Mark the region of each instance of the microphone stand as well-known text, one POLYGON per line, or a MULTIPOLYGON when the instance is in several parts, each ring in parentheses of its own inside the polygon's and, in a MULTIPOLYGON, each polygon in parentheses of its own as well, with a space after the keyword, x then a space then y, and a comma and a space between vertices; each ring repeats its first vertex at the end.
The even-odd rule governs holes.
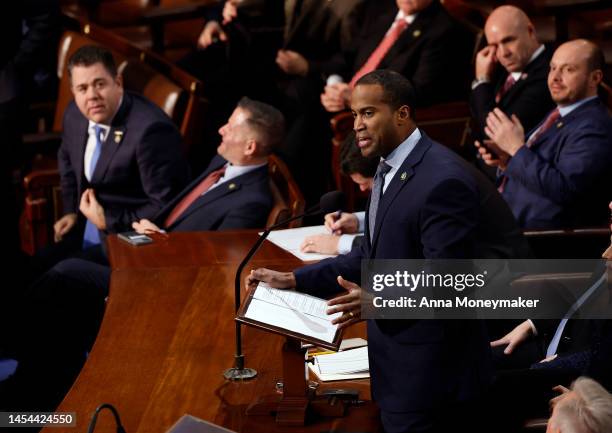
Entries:
MULTIPOLYGON (((235 312, 237 313, 240 307, 241 301, 240 289, 241 285, 241 275, 244 268, 266 239, 271 231, 292 221, 314 213, 320 212, 320 205, 318 204, 307 210, 304 214, 295 216, 268 227, 262 234, 257 241, 249 251, 238 267, 235 276, 235 312)), ((226 379, 233 380, 248 380, 256 377, 257 373, 255 369, 245 367, 245 359, 242 352, 241 329, 241 324, 235 321, 235 338, 236 346, 234 358, 234 367, 225 370, 223 375, 226 379)))

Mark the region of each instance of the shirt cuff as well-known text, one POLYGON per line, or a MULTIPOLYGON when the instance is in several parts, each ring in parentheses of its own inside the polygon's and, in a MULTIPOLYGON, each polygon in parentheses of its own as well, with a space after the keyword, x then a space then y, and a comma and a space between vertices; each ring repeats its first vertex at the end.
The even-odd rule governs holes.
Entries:
POLYGON ((487 79, 476 79, 472 81, 471 88, 473 90, 480 85, 484 83, 488 83, 491 82, 487 79))
POLYGON ((353 240, 354 242, 355 237, 360 236, 357 234, 344 234, 339 237, 337 248, 338 254, 346 254, 350 252, 352 248, 353 240))
POLYGON ((358 212, 354 213, 354 214, 358 221, 358 232, 363 233, 365 230, 365 211, 360 211, 362 212, 358 212))
POLYGON ((532 333, 535 336, 539 335, 538 334, 537 330, 534 324, 531 319, 527 319, 527 321, 531 327, 532 333))

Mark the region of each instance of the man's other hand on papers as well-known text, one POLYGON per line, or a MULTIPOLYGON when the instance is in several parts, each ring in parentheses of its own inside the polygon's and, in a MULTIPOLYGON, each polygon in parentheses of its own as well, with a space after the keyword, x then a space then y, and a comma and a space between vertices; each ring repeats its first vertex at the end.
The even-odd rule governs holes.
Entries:
POLYGON ((260 281, 267 283, 273 288, 284 289, 294 288, 296 285, 295 275, 291 272, 280 272, 264 268, 257 268, 259 269, 252 270, 246 278, 246 287, 250 290, 255 289, 260 281))

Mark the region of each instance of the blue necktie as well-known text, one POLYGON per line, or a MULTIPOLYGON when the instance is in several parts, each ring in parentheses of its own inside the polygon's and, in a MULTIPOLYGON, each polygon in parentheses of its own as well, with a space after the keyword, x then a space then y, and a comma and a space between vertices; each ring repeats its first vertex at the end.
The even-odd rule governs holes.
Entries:
MULTIPOLYGON (((92 179, 99 158, 101 153, 103 128, 98 125, 93 125, 96 142, 93 154, 89 166, 90 180, 92 179)), ((89 220, 87 220, 83 240, 82 248, 86 249, 100 244, 100 238, 98 228, 89 220)))
POLYGON ((571 307, 559 324, 555 333, 547 349, 546 357, 556 354, 564 329, 568 321, 578 310, 604 281, 606 277, 605 271, 602 276, 585 292, 578 299, 571 307))
POLYGON ((378 166, 377 172, 376 172, 373 185, 368 215, 369 217, 369 231, 370 241, 372 242, 374 233, 376 218, 380 200, 382 196, 385 175, 393 168, 383 161, 381 161, 378 166))

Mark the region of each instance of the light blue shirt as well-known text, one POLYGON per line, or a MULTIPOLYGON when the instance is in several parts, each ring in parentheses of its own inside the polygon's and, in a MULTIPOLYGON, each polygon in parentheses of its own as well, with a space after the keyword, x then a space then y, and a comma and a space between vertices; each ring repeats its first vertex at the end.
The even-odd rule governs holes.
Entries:
POLYGON ((337 249, 339 254, 346 254, 351 251, 353 242, 356 236, 363 236, 365 228, 365 213, 366 212, 363 211, 352 214, 357 218, 358 222, 358 233, 352 234, 344 234, 339 237, 337 249))
POLYGON ((405 160, 416 146, 422 135, 419 129, 416 127, 412 134, 408 137, 395 149, 388 155, 386 159, 381 158, 381 161, 385 160, 385 163, 391 166, 391 170, 384 176, 383 194, 399 169, 405 160))
POLYGON ((254 165, 246 165, 240 166, 229 163, 225 165, 226 169, 224 175, 214 184, 206 191, 203 194, 215 188, 221 184, 229 181, 237 177, 245 174, 252 171, 264 166, 267 165, 267 161, 263 163, 254 165))

